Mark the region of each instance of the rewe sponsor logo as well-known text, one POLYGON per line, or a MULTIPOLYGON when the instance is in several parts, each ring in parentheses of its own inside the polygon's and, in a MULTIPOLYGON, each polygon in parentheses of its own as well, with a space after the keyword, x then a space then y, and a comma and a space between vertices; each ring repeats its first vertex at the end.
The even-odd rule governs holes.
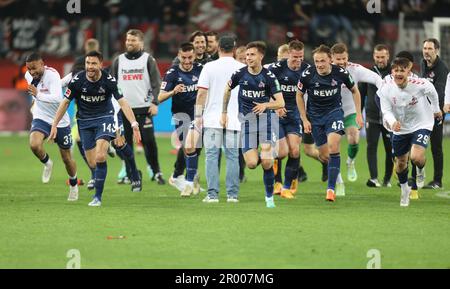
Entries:
POLYGON ((320 96, 325 97, 334 95, 338 93, 338 89, 336 88, 337 89, 327 90, 314 90, 314 95, 316 96, 320 96))
POLYGON ((260 91, 246 90, 242 90, 242 95, 245 97, 256 98, 265 97, 265 91, 260 91))
POLYGON ((95 96, 89 96, 83 95, 82 94, 81 99, 84 101, 92 103, 97 102, 101 102, 106 100, 106 96, 105 95, 95 96))

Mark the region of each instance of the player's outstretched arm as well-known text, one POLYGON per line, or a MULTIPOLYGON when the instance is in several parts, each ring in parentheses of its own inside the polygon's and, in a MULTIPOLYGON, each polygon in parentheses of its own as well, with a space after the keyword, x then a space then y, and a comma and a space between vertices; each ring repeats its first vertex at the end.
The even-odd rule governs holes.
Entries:
POLYGON ((49 134, 48 140, 51 141, 55 139, 57 134, 57 126, 66 112, 70 103, 70 100, 66 98, 64 98, 61 102, 56 113, 54 120, 52 124, 50 135, 49 134))
POLYGON ((141 137, 139 127, 139 125, 131 108, 128 103, 124 98, 119 98, 118 102, 125 116, 130 123, 133 129, 134 141, 137 143, 141 141, 141 137))
POLYGON ((61 80, 61 85, 63 89, 68 87, 70 83, 71 79, 72 81, 72 75, 73 77, 72 73, 67 74, 65 77, 64 76, 61 80))

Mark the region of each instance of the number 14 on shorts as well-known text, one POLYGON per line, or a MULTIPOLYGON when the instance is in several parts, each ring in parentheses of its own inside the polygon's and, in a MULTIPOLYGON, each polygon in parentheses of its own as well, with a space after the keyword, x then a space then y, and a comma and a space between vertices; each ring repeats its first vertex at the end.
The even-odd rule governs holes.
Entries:
POLYGON ((108 123, 108 124, 106 123, 101 124, 103 125, 103 132, 106 132, 115 133, 116 130, 114 124, 108 123))

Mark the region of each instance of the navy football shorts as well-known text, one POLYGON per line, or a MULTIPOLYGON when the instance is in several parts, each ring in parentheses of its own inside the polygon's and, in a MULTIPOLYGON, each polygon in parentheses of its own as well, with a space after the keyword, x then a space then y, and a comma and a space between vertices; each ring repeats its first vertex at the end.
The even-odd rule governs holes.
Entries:
POLYGON ((411 134, 401 135, 393 135, 391 139, 392 145, 393 153, 395 157, 403 156, 409 152, 413 144, 415 144, 427 148, 428 144, 429 144, 431 131, 424 129, 420 129, 411 134))
MULTIPOLYGON (((70 149, 72 145, 72 141, 71 130, 70 126, 69 126, 61 128, 57 128, 57 135, 55 141, 61 149, 70 149)), ((44 134, 45 138, 46 138, 50 135, 51 129, 51 124, 48 123, 40 119, 34 119, 32 122, 31 128, 30 132, 38 131, 44 134)))
POLYGON ((91 120, 78 120, 78 126, 81 140, 83 147, 84 151, 95 148, 97 140, 102 139, 109 141, 115 139, 116 135, 116 128, 114 119, 113 115, 91 120))

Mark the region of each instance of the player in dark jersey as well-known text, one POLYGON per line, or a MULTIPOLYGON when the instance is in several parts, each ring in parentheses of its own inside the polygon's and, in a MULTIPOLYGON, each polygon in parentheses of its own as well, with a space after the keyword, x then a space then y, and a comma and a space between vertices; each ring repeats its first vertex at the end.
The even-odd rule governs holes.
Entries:
POLYGON ((242 127, 241 132, 244 157, 248 168, 255 169, 260 162, 264 170, 264 181, 266 193, 266 206, 269 208, 275 208, 273 197, 274 175, 273 166, 273 151, 277 135, 278 117, 270 111, 284 107, 284 102, 279 83, 274 74, 262 66, 262 60, 265 54, 266 46, 264 42, 256 41, 249 43, 246 47, 246 59, 248 66, 242 68, 234 73, 225 89, 224 97, 223 110, 221 121, 224 128, 226 127, 228 106, 232 89, 239 85, 238 103, 239 105, 239 116, 242 127), (259 144, 261 147, 261 153, 259 154, 258 150, 259 144), (275 101, 270 101, 272 97, 275 101))
POLYGON ((75 99, 77 106, 77 115, 78 125, 83 146, 90 167, 95 169, 95 185, 96 193, 93 199, 88 206, 101 206, 101 201, 105 179, 107 174, 107 168, 106 157, 110 141, 116 137, 116 132, 114 116, 114 108, 111 99, 113 97, 117 100, 123 112, 132 125, 134 131, 135 141, 139 141, 141 137, 139 130, 139 126, 130 107, 118 90, 117 83, 113 77, 101 69, 103 57, 100 52, 93 51, 87 54, 85 64, 86 70, 79 73, 73 77, 66 91, 65 98, 61 103, 56 114, 51 130, 49 138, 53 140, 56 136, 56 127, 69 106, 71 100, 75 99))
MULTIPOLYGON (((81 71, 85 69, 85 60, 86 54, 92 51, 100 51, 100 47, 98 39, 91 38, 85 41, 84 50, 85 54, 76 58, 72 66, 70 74, 68 74, 61 80, 62 82, 63 89, 66 89, 70 82, 73 77, 81 71)), ((89 167, 82 144, 80 138, 78 130, 78 126, 75 119, 76 119, 75 114, 72 118, 71 122, 74 123, 71 130, 73 138, 77 145, 79 152, 88 166, 89 167)), ((87 189, 92 190, 95 188, 94 171, 95 170, 91 170, 91 178, 87 184, 87 189)), ((114 150, 111 146, 108 151, 109 156, 114 157, 114 150)))
POLYGON ((198 162, 198 152, 195 145, 202 134, 200 130, 195 130, 191 123, 194 119, 195 104, 198 90, 197 85, 200 74, 203 67, 200 63, 194 63, 195 56, 194 47, 191 43, 182 43, 179 49, 178 56, 180 64, 171 67, 167 72, 161 85, 161 90, 158 99, 160 103, 172 97, 172 106, 171 110, 176 123, 175 126, 177 135, 182 145, 182 149, 179 153, 177 159, 174 172, 170 178, 168 183, 180 190, 182 197, 188 197, 192 194, 197 195, 200 191, 197 174, 198 162), (186 168, 186 179, 183 174, 184 169, 183 162, 185 162, 186 168), (186 157, 180 156, 180 152, 185 154, 186 157))
POLYGON ((331 64, 331 52, 329 47, 322 45, 313 51, 314 66, 307 69, 303 72, 298 85, 297 102, 303 124, 304 130, 307 133, 311 131, 320 154, 319 156, 322 161, 328 162, 328 186, 326 199, 329 201, 335 201, 335 193, 336 181, 340 171, 340 139, 344 132, 344 118, 341 99, 341 88, 343 83, 352 93, 357 111, 356 121, 361 127, 363 124, 361 113, 360 93, 349 73, 343 68, 331 64), (305 93, 308 93, 307 108, 306 113, 304 97, 305 93))
MULTIPOLYGON (((285 103, 285 107, 276 111, 280 119, 278 147, 279 149, 278 159, 280 160, 289 155, 288 161, 286 165, 285 174, 285 180, 284 185, 278 183, 280 186, 275 185, 274 194, 279 194, 282 198, 293 199, 296 192, 298 180, 297 179, 300 160, 300 153, 299 148, 302 138, 303 132, 299 112, 297 107, 296 98, 297 85, 300 78, 301 74, 309 65, 302 61, 304 57, 304 44, 297 40, 293 40, 288 45, 288 58, 275 63, 269 66, 269 70, 275 75, 279 82, 285 103)), ((281 170, 281 165, 278 169, 281 170)))

